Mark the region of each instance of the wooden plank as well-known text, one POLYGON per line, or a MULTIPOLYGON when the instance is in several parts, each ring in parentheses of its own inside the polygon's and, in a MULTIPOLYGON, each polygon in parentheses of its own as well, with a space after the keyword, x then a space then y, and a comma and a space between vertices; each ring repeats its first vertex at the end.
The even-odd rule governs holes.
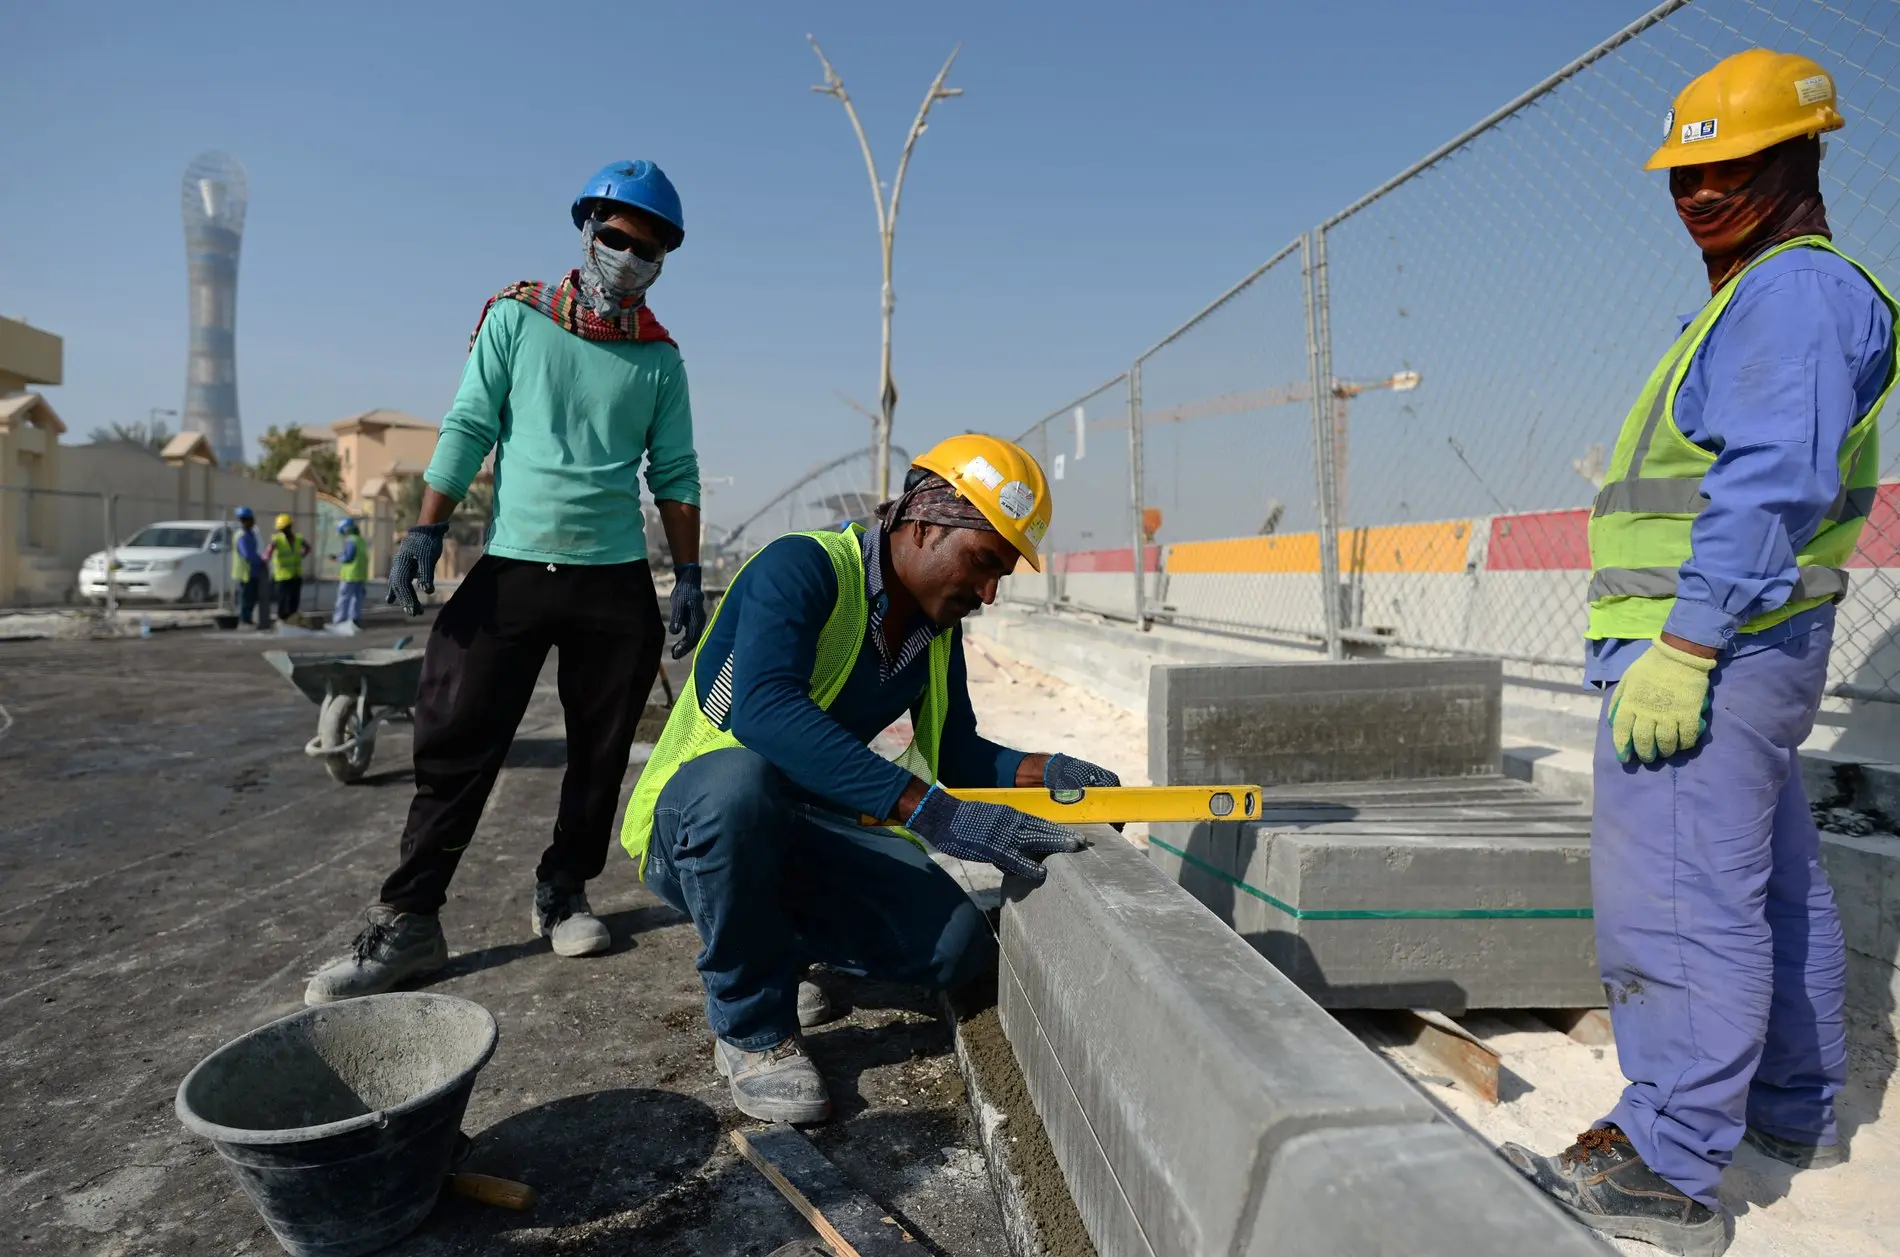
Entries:
POLYGON ((1591 1046, 1607 1045, 1615 1042, 1607 1009, 1546 1009, 1535 1012, 1537 1016, 1578 1043, 1591 1046))
POLYGON ((1441 1069, 1459 1085, 1487 1103, 1498 1104, 1500 1057, 1495 1051, 1450 1018, 1431 1010, 1411 1010, 1408 1015, 1413 1021, 1413 1048, 1441 1069))
POLYGON ((801 1134, 788 1124, 778 1123, 764 1128, 730 1133, 735 1146, 809 1222, 838 1257, 915 1257, 920 1251, 913 1238, 888 1212, 859 1190, 801 1134))

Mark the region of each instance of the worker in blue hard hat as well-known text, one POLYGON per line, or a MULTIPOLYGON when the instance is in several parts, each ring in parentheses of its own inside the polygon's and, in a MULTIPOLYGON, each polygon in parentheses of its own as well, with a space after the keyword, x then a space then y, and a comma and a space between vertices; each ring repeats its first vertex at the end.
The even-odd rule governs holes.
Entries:
POLYGON ((581 238, 581 265, 556 283, 514 283, 487 302, 431 464, 417 523, 403 537, 390 567, 388 600, 415 616, 429 592, 451 514, 492 450, 496 491, 486 551, 440 614, 428 639, 414 715, 415 793, 401 841, 401 862, 386 880, 350 955, 316 974, 305 993, 311 1004, 377 993, 442 967, 448 950, 437 915, 462 852, 468 845, 550 649, 558 649, 560 694, 566 717, 568 763, 550 841, 536 871, 531 927, 563 957, 604 953, 612 940, 589 906, 584 885, 602 871, 636 727, 658 672, 665 633, 649 563, 637 471, 643 463, 674 562, 671 614, 675 658, 693 649, 706 623, 698 557, 700 488, 686 374, 676 344, 648 307, 646 296, 686 234, 679 196, 657 164, 640 160, 611 163, 586 181, 569 210, 581 238))
POLYGON ((345 518, 337 524, 337 533, 342 540, 339 552, 329 557, 338 563, 338 587, 332 619, 333 624, 360 624, 368 574, 369 558, 355 519, 345 518))
POLYGON ((238 620, 245 625, 267 626, 270 612, 265 608, 260 622, 254 617, 260 604, 260 593, 265 573, 265 566, 255 526, 255 512, 248 506, 239 506, 233 514, 239 529, 232 546, 230 575, 236 592, 238 620))

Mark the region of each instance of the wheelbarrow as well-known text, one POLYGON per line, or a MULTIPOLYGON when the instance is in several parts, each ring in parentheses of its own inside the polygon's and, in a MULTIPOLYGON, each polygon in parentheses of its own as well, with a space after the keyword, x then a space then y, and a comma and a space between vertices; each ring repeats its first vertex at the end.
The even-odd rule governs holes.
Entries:
POLYGON ((364 775, 372 758, 377 732, 384 719, 409 717, 416 700, 424 651, 404 648, 410 639, 404 636, 392 648, 318 653, 264 652, 264 658, 300 692, 319 705, 318 734, 303 747, 306 755, 322 760, 332 779, 343 784, 354 783, 364 775))

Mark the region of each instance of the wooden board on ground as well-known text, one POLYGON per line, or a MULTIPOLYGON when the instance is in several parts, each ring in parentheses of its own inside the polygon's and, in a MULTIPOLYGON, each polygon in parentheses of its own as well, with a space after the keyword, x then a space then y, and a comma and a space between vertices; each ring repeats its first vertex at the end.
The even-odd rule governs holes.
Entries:
POLYGON ((853 1185, 842 1172, 793 1127, 780 1123, 760 1129, 730 1132, 734 1145, 778 1190, 801 1213, 839 1257, 915 1257, 920 1251, 911 1235, 887 1211, 853 1185))

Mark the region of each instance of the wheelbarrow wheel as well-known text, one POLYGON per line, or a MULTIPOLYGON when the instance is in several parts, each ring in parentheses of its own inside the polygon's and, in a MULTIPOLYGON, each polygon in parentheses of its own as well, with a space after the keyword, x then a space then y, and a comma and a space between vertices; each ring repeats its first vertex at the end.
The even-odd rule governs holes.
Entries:
MULTIPOLYGON (((356 706, 356 696, 336 693, 327 699, 320 712, 319 729, 319 748, 341 747, 350 742, 354 734, 356 706)), ((347 750, 323 755, 322 759, 330 776, 338 783, 350 784, 360 779, 366 771, 373 754, 373 733, 369 738, 358 739, 356 745, 347 750)))

